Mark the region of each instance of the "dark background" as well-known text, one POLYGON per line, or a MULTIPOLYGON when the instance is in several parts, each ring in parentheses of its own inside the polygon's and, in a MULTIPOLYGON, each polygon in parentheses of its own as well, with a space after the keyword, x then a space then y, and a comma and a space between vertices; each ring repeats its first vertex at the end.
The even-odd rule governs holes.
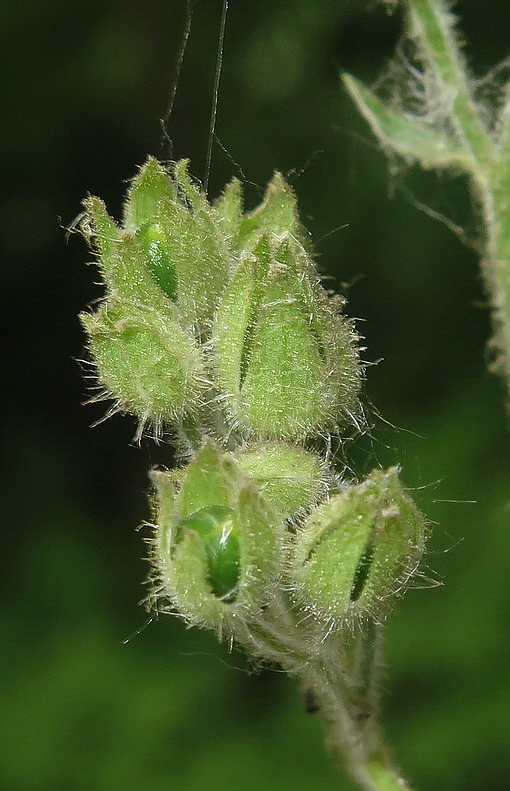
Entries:
MULTIPOLYGON (((185 20, 184 0, 24 0, 8 3, 1 3, 0 230, 3 334, 0 358, 4 368, 2 501, 4 574, 0 615, 2 702, 0 725, 1 791, 238 791, 351 790, 350 780, 336 775, 323 750, 320 718, 306 715, 292 682, 277 673, 249 674, 243 657, 217 645, 212 635, 188 629, 171 617, 162 617, 124 643, 144 622, 145 544, 135 528, 148 517, 146 469, 156 460, 170 459, 170 448, 133 447, 134 421, 117 416, 94 429, 88 427, 104 413, 101 405, 80 406, 87 393, 77 362, 85 345, 76 314, 101 293, 83 240, 62 230, 73 221, 88 190, 103 197, 118 217, 125 183, 148 153, 167 158, 158 124, 170 97, 185 20)), ((417 210, 396 188, 399 182, 339 83, 342 67, 370 83, 381 72, 402 30, 400 17, 388 17, 381 5, 343 0, 230 0, 216 127, 223 148, 214 145, 210 196, 242 168, 247 181, 262 188, 276 168, 288 174, 298 195, 303 219, 314 237, 320 268, 349 299, 348 308, 366 339, 365 359, 379 364, 368 369, 365 398, 375 428, 346 451, 360 476, 376 465, 402 464, 404 477, 433 526, 424 572, 445 585, 408 593, 388 622, 384 722, 398 762, 418 791, 507 789, 510 766, 510 439, 503 386, 486 368, 489 317, 475 255, 438 222, 417 210)), ((191 157, 193 174, 203 179, 221 3, 197 0, 170 126, 174 157, 191 157)), ((506 0, 463 0, 458 5, 470 65, 476 77, 510 52, 510 8, 506 0)), ((463 179, 407 172, 405 182, 414 196, 474 230, 463 179)), ((249 206, 260 199, 256 186, 247 186, 249 206)))

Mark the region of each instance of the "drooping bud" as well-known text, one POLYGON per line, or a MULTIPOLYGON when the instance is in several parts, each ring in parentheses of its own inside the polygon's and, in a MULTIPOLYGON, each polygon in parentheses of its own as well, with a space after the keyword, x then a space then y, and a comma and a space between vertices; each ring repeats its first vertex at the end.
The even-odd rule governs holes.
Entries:
POLYGON ((242 471, 254 479, 264 496, 271 502, 282 518, 288 518, 305 508, 309 508, 326 492, 327 484, 324 480, 324 471, 319 458, 312 453, 300 447, 281 443, 271 444, 257 445, 237 453, 235 457, 242 471))
POLYGON ((251 480, 244 474, 231 456, 222 453, 207 441, 192 462, 181 474, 177 484, 175 473, 156 472, 152 474, 157 490, 158 515, 153 558, 157 574, 157 588, 155 596, 169 602, 190 622, 213 629, 224 635, 234 635, 248 619, 257 617, 272 595, 279 572, 281 545, 280 522, 279 517, 251 480))
POLYGON ((298 533, 293 550, 291 573, 296 601, 313 615, 315 620, 326 624, 347 622, 368 617, 379 618, 384 615, 392 598, 402 593, 411 575, 415 572, 423 551, 426 531, 424 518, 400 483, 397 468, 393 467, 386 471, 376 470, 361 484, 351 485, 313 512, 298 533))
POLYGON ((359 414, 358 398, 360 370, 355 334, 351 325, 336 312, 324 291, 310 273, 312 264, 303 247, 289 233, 278 236, 267 234, 260 238, 252 253, 242 254, 239 265, 223 295, 213 329, 214 364, 218 385, 223 393, 233 424, 240 430, 261 437, 303 440, 307 435, 334 428, 343 417, 359 414))

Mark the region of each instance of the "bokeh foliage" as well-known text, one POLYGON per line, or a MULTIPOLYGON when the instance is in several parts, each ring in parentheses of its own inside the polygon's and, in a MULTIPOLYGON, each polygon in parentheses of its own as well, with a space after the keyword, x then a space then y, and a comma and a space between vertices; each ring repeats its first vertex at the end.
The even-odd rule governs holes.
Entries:
MULTIPOLYGON (((77 363, 85 344, 75 314, 101 293, 84 244, 73 236, 66 247, 62 227, 72 221, 87 190, 102 196, 118 215, 125 184, 148 153, 168 158, 169 146, 160 144, 159 118, 165 113, 184 24, 184 0, 91 0, 87 3, 28 0, 2 7, 2 190, 0 210, 4 332, 3 475, 5 573, 1 610, 3 713, 0 723, 1 789, 27 791, 233 790, 351 789, 350 781, 336 776, 323 751, 320 721, 306 713, 290 682, 276 673, 249 674, 241 656, 218 647, 211 636, 186 629, 176 620, 163 617, 123 644, 143 623, 144 535, 134 529, 146 516, 147 467, 156 462, 172 464, 171 446, 129 446, 135 423, 119 416, 91 431, 87 426, 103 414, 101 405, 80 407, 85 389, 77 363)), ((211 196, 242 166, 255 205, 274 168, 288 174, 298 195, 301 214, 312 233, 321 268, 347 296, 349 315, 360 317, 369 361, 384 360, 368 370, 365 399, 375 425, 370 435, 345 447, 346 462, 361 476, 375 465, 402 464, 403 478, 434 525, 426 562, 444 586, 409 592, 388 622, 385 724, 398 761, 418 789, 507 789, 510 721, 510 439, 502 385, 485 370, 488 319, 475 256, 438 222, 422 213, 398 189, 403 175, 394 175, 338 82, 338 69, 347 68, 368 83, 376 78, 399 38, 399 18, 358 0, 293 0, 251 3, 233 0, 228 15, 217 132, 228 155, 215 146, 210 188, 211 196)), ((220 10, 219 3, 198 0, 170 126, 174 157, 191 157, 193 174, 203 177, 220 10)), ((481 74, 510 51, 509 8, 503 0, 461 0, 458 5, 473 74, 481 74)), ((463 180, 409 172, 404 181, 412 196, 473 230, 463 180)))

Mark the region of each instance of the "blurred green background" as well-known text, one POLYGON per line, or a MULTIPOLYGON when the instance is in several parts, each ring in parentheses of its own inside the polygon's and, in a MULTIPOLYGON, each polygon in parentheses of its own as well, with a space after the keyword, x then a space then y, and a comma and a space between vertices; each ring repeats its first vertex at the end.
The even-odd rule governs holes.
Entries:
MULTIPOLYGON (((87 392, 78 363, 85 342, 75 315, 102 292, 82 239, 64 235, 87 191, 102 196, 118 217, 125 183, 148 153, 168 158, 159 123, 170 97, 185 20, 185 0, 24 0, 0 3, 2 97, 0 228, 3 336, 3 529, 0 751, 0 791, 250 791, 351 790, 351 782, 331 766, 323 750, 320 718, 307 715, 292 682, 275 672, 251 673, 242 656, 166 615, 142 628, 146 545, 136 528, 146 517, 147 468, 155 462, 171 463, 171 447, 133 446, 134 421, 116 416, 93 430, 88 427, 103 414, 103 405, 80 406, 87 392)), ((338 71, 345 68, 370 83, 377 79, 401 34, 400 16, 388 17, 381 5, 351 0, 230 0, 224 56, 210 188, 212 197, 232 175, 245 174, 249 206, 276 168, 289 175, 299 198, 303 218, 314 239, 321 271, 349 298, 348 308, 366 339, 365 359, 379 364, 368 369, 365 399, 374 430, 346 447, 348 461, 360 476, 374 466, 397 463, 433 527, 424 572, 445 585, 409 592, 387 623, 384 724, 399 764, 418 791, 507 789, 510 766, 510 438, 503 386, 485 369, 490 321, 475 255, 438 222, 420 212, 397 188, 400 184, 340 85, 338 71)), ((191 157, 193 174, 203 179, 221 6, 219 0, 197 0, 169 129, 175 157, 191 157)), ((458 3, 470 66, 477 77, 510 52, 510 7, 505 0, 463 0, 458 3)), ((475 230, 462 179, 410 172, 404 178, 414 197, 475 230)))

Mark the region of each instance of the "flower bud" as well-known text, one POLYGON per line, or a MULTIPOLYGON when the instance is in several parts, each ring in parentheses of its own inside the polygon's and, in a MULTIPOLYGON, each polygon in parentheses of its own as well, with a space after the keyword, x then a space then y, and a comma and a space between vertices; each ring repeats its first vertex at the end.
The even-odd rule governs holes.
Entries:
POLYGON ((157 577, 157 587, 153 597, 167 600, 189 621, 215 630, 223 634, 235 635, 242 624, 251 618, 256 618, 270 599, 279 573, 281 545, 281 527, 279 517, 252 482, 242 472, 231 456, 222 453, 207 441, 192 462, 178 477, 173 473, 155 472, 152 476, 157 489, 157 506, 158 514, 153 556, 157 577))
POLYGON ((184 160, 174 164, 170 173, 150 157, 134 181, 125 208, 125 221, 127 230, 136 230, 149 259, 148 264, 163 290, 173 298, 178 306, 180 322, 200 336, 207 330, 221 293, 230 273, 231 255, 220 218, 203 193, 192 181, 187 171, 188 162, 184 160))
POLYGON ((294 595, 300 606, 312 613, 316 621, 328 624, 367 618, 379 618, 384 615, 391 598, 402 593, 411 575, 415 572, 423 550, 426 530, 424 518, 399 482, 397 468, 393 467, 386 471, 376 470, 361 484, 349 486, 311 514, 296 537, 291 564, 291 575, 295 584, 294 595))
POLYGON ((213 313, 232 267, 232 252, 229 246, 228 223, 209 203, 201 190, 194 184, 187 171, 188 161, 184 160, 172 164, 171 170, 166 168, 150 156, 130 185, 124 209, 124 224, 121 232, 136 236, 145 255, 145 264, 164 293, 177 303, 181 325, 192 330, 201 340, 209 328, 213 313))
POLYGON ((335 312, 324 291, 310 275, 311 263, 302 246, 288 234, 277 236, 267 234, 260 238, 253 252, 241 254, 239 265, 224 293, 213 326, 213 366, 232 421, 237 429, 259 437, 302 440, 308 435, 333 428, 343 413, 351 418, 359 412, 358 397, 360 370, 355 334, 350 324, 335 312))
POLYGON ((225 506, 211 505, 202 508, 181 520, 178 524, 175 540, 176 544, 180 543, 188 531, 193 531, 201 537, 206 551, 209 580, 212 592, 215 596, 227 601, 236 595, 239 578, 240 555, 238 534, 239 528, 234 510, 225 506))
POLYGON ((258 446, 252 446, 234 455, 242 471, 255 481, 261 491, 278 512, 282 518, 288 518, 300 511, 313 505, 321 495, 325 494, 326 488, 323 466, 318 458, 314 454, 299 447, 282 443, 274 444, 266 444, 258 446))
POLYGON ((163 231, 160 224, 155 223, 145 225, 137 231, 136 236, 145 254, 146 260, 148 267, 156 279, 163 292, 174 301, 177 301, 177 277, 171 250, 168 241, 168 237, 163 231))
POLYGON ((146 265, 143 251, 137 239, 121 230, 108 215, 101 200, 89 197, 85 203, 88 221, 100 252, 99 264, 107 289, 107 297, 96 313, 79 316, 89 336, 89 348, 98 370, 99 381, 105 388, 108 395, 116 400, 118 408, 136 415, 141 419, 141 428, 147 420, 158 426, 162 421, 174 421, 193 409, 202 387, 204 372, 200 351, 193 337, 180 326, 175 305, 161 290, 146 265))
POLYGON ((166 313, 135 305, 112 297, 93 314, 81 314, 80 318, 89 336, 89 348, 98 370, 98 381, 105 387, 107 395, 115 399, 120 410, 129 412, 139 417, 143 426, 148 420, 158 428, 163 421, 173 422, 193 409, 200 394, 203 370, 199 351, 193 339, 166 313))

